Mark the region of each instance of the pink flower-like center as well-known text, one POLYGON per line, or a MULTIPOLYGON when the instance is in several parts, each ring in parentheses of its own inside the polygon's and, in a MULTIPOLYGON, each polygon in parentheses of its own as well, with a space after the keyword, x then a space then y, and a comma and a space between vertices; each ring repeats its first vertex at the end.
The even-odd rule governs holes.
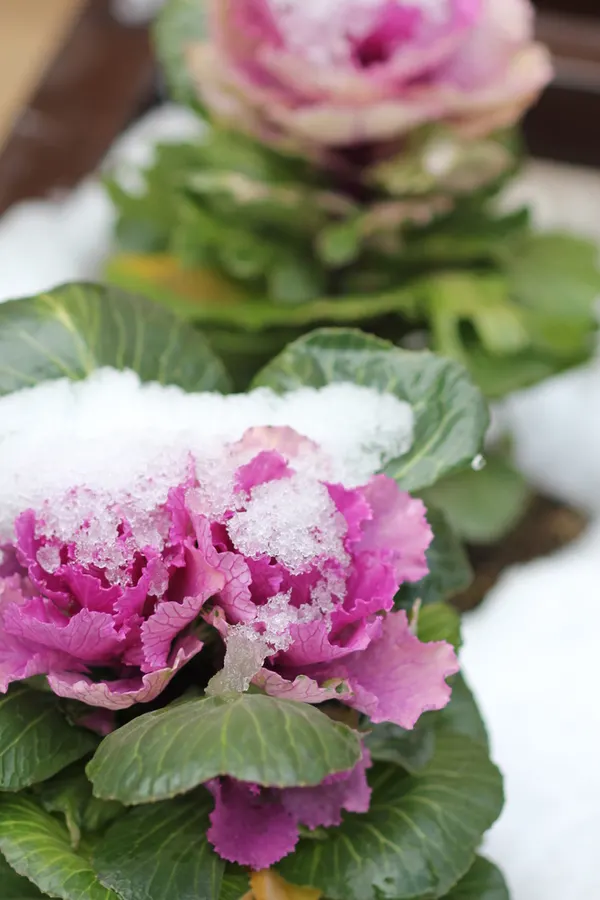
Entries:
POLYGON ((418 38, 425 29, 437 30, 451 23, 457 12, 462 13, 462 7, 469 7, 473 13, 479 9, 479 0, 381 0, 268 0, 275 26, 287 48, 293 52, 307 56, 315 65, 332 65, 349 64, 359 68, 368 68, 388 61, 398 49, 418 38))

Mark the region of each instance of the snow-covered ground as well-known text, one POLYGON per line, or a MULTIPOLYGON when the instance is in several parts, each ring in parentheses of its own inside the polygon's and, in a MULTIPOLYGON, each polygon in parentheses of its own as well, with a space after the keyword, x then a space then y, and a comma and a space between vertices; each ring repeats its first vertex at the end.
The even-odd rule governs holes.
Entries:
MULTIPOLYGON (((489 724, 495 756, 506 775, 507 803, 503 817, 486 839, 486 850, 506 871, 515 900, 595 900, 600 897, 600 868, 597 857, 600 846, 600 587, 600 361, 512 399, 503 413, 516 434, 517 455, 522 468, 541 486, 589 510, 595 521, 580 542, 552 557, 507 572, 482 609, 465 620, 464 664, 489 724)), ((0 301, 41 291, 67 280, 96 277, 109 250, 113 215, 99 184, 92 177, 69 196, 21 204, 0 220, 0 301)), ((600 240, 600 174, 534 162, 511 190, 511 202, 530 201, 542 227, 566 227, 600 240)), ((122 168, 122 177, 135 180, 137 168, 147 158, 154 140, 190 136, 199 127, 189 112, 173 107, 166 107, 151 114, 117 144, 110 158, 122 168)))

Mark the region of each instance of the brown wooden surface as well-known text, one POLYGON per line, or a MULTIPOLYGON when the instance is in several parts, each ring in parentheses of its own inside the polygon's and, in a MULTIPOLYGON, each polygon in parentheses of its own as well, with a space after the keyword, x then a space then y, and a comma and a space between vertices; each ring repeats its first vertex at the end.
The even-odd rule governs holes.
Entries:
POLYGON ((20 119, 9 143, 0 157, 0 212, 22 198, 45 195, 50 189, 70 187, 95 168, 114 139, 151 95, 155 71, 147 29, 121 27, 109 14, 109 0, 89 0, 74 30, 49 70, 41 88, 20 119))
POLYGON ((571 15, 581 15, 596 16, 600 18, 600 0, 534 0, 535 5, 542 11, 553 11, 571 15))
POLYGON ((0 5, 0 151, 8 139, 23 107, 28 104, 47 68, 51 64, 70 32, 84 4, 84 0, 1 0, 0 5))

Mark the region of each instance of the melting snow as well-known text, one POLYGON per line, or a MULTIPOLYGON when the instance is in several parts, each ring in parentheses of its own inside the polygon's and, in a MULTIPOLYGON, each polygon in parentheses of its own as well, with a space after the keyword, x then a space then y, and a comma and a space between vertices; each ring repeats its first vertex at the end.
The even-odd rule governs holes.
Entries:
MULTIPOLYGON (((219 501, 230 500, 234 465, 223 466, 223 445, 239 440, 252 426, 289 426, 319 445, 311 460, 311 482, 305 459, 306 472, 290 482, 256 488, 245 512, 234 518, 232 528, 249 556, 255 555, 262 540, 300 571, 310 555, 342 555, 340 533, 333 504, 314 479, 319 474, 350 486, 363 483, 388 460, 404 454, 412 443, 412 410, 408 404, 368 388, 341 383, 318 389, 304 388, 281 397, 264 388, 247 395, 187 394, 175 386, 142 385, 134 373, 103 369, 81 382, 53 381, 0 398, 0 537, 10 538, 15 517, 26 508, 44 509, 49 531, 63 540, 85 520, 88 524, 78 538, 82 557, 109 536, 123 515, 135 524, 139 544, 155 544, 162 527, 154 511, 165 501, 169 489, 186 480, 190 473, 190 453, 200 461, 199 473, 225 471, 225 482, 216 479, 215 486, 219 501), (58 505, 52 501, 66 497, 73 487, 86 488, 58 505)), ((203 487, 208 491, 213 483, 203 479, 203 487)))

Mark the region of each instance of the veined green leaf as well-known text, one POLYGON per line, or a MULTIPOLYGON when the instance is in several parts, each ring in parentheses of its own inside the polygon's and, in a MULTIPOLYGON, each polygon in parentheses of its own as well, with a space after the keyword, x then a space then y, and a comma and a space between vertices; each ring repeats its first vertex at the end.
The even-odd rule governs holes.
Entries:
POLYGON ((442 603, 435 603, 424 607, 418 612, 417 627, 417 634, 419 639, 425 643, 445 641, 453 645, 458 650, 461 645, 460 617, 457 611, 449 605, 442 603))
POLYGON ((481 857, 477 857, 473 866, 460 882, 445 896, 444 900, 510 900, 508 889, 500 871, 492 863, 481 857))
POLYGON ((364 740, 374 760, 381 762, 389 762, 401 767, 411 774, 416 774, 426 766, 432 758, 436 748, 436 735, 448 735, 452 734, 465 736, 487 748, 488 740, 482 719, 472 694, 463 676, 459 674, 451 678, 452 694, 451 701, 445 709, 440 712, 425 713, 411 732, 391 723, 384 723, 372 726, 364 740))
POLYGON ((13 869, 33 882, 43 894, 63 900, 121 900, 116 894, 100 884, 85 852, 72 850, 70 836, 65 826, 57 819, 45 811, 31 799, 22 795, 6 795, 0 799, 0 849, 13 869))
POLYGON ((362 816, 348 816, 340 828, 329 832, 328 842, 302 841, 294 854, 278 864, 280 873, 292 883, 319 887, 332 900, 407 900, 421 897, 442 898, 472 865, 482 835, 496 819, 502 807, 503 797, 501 775, 490 761, 485 747, 462 736, 449 734, 437 736, 434 757, 414 776, 405 775, 397 765, 376 766, 372 778, 373 794, 370 811, 362 816))
POLYGON ((476 472, 470 469, 447 477, 428 489, 424 494, 424 501, 442 510, 455 533, 465 540, 475 544, 493 543, 512 529, 524 514, 531 498, 531 489, 521 474, 500 456, 491 454, 487 459, 485 468, 476 472))
POLYGON ((480 712, 472 692, 463 675, 459 674, 451 678, 452 694, 451 701, 442 711, 434 713, 426 713, 420 721, 431 724, 439 734, 457 734, 467 737, 489 749, 488 735, 480 712))
POLYGON ((4 857, 0 852, 0 884, 2 887, 2 894, 3 900, 43 900, 43 896, 35 886, 27 879, 17 874, 9 865, 4 857))
POLYGON ((137 804, 169 798, 188 791, 218 775, 229 775, 239 780, 266 786, 288 787, 318 785, 328 774, 350 770, 358 762, 361 753, 358 735, 345 725, 335 722, 313 706, 248 693, 194 700, 141 716, 104 739, 87 770, 97 796, 130 804, 137 804))
POLYGON ((281 392, 304 386, 320 387, 332 382, 348 381, 392 393, 411 404, 415 419, 414 443, 409 452, 400 458, 389 462, 385 469, 404 489, 415 491, 435 483, 443 476, 463 468, 479 453, 488 422, 488 415, 484 400, 461 365, 426 352, 403 351, 384 341, 353 330, 323 329, 314 332, 293 343, 259 373, 254 382, 255 387, 265 386, 281 392))
MULTIPOLYGON (((215 803, 208 791, 200 791, 187 797, 139 807, 130 811, 111 827, 96 847, 93 857, 94 866, 102 883, 116 891, 123 900, 219 900, 225 864, 216 854, 207 840, 206 833, 209 826, 209 813, 215 803)), ((243 889, 235 900, 241 900, 243 889)))
POLYGON ((49 812, 64 816, 73 847, 78 848, 82 832, 91 833, 102 830, 116 818, 123 814, 124 808, 121 804, 111 801, 102 801, 92 796, 92 787, 86 775, 84 763, 80 762, 62 771, 56 777, 39 785, 38 794, 42 806, 49 812))
POLYGON ((235 866, 228 866, 224 874, 221 884, 221 890, 219 896, 219 900, 241 900, 249 892, 249 875, 242 870, 238 870, 235 866))
POLYGON ((593 327, 593 305, 600 293, 600 270, 597 243, 568 233, 550 232, 530 234, 516 243, 508 263, 508 273, 512 295, 524 306, 551 316, 555 315, 569 319, 585 318, 591 331, 593 327))
POLYGON ((70 725, 60 708, 60 702, 54 695, 40 692, 15 684, 6 695, 0 696, 0 791, 18 791, 33 784, 46 780, 72 763, 94 750, 99 741, 91 732, 70 725))
POLYGON ((0 396, 47 380, 66 377, 77 380, 84 378, 97 368, 108 366, 119 369, 134 369, 142 380, 177 385, 188 391, 227 390, 229 384, 224 368, 200 333, 190 328, 181 320, 145 299, 127 294, 118 289, 82 283, 66 285, 39 296, 6 302, 0 306, 0 396))

